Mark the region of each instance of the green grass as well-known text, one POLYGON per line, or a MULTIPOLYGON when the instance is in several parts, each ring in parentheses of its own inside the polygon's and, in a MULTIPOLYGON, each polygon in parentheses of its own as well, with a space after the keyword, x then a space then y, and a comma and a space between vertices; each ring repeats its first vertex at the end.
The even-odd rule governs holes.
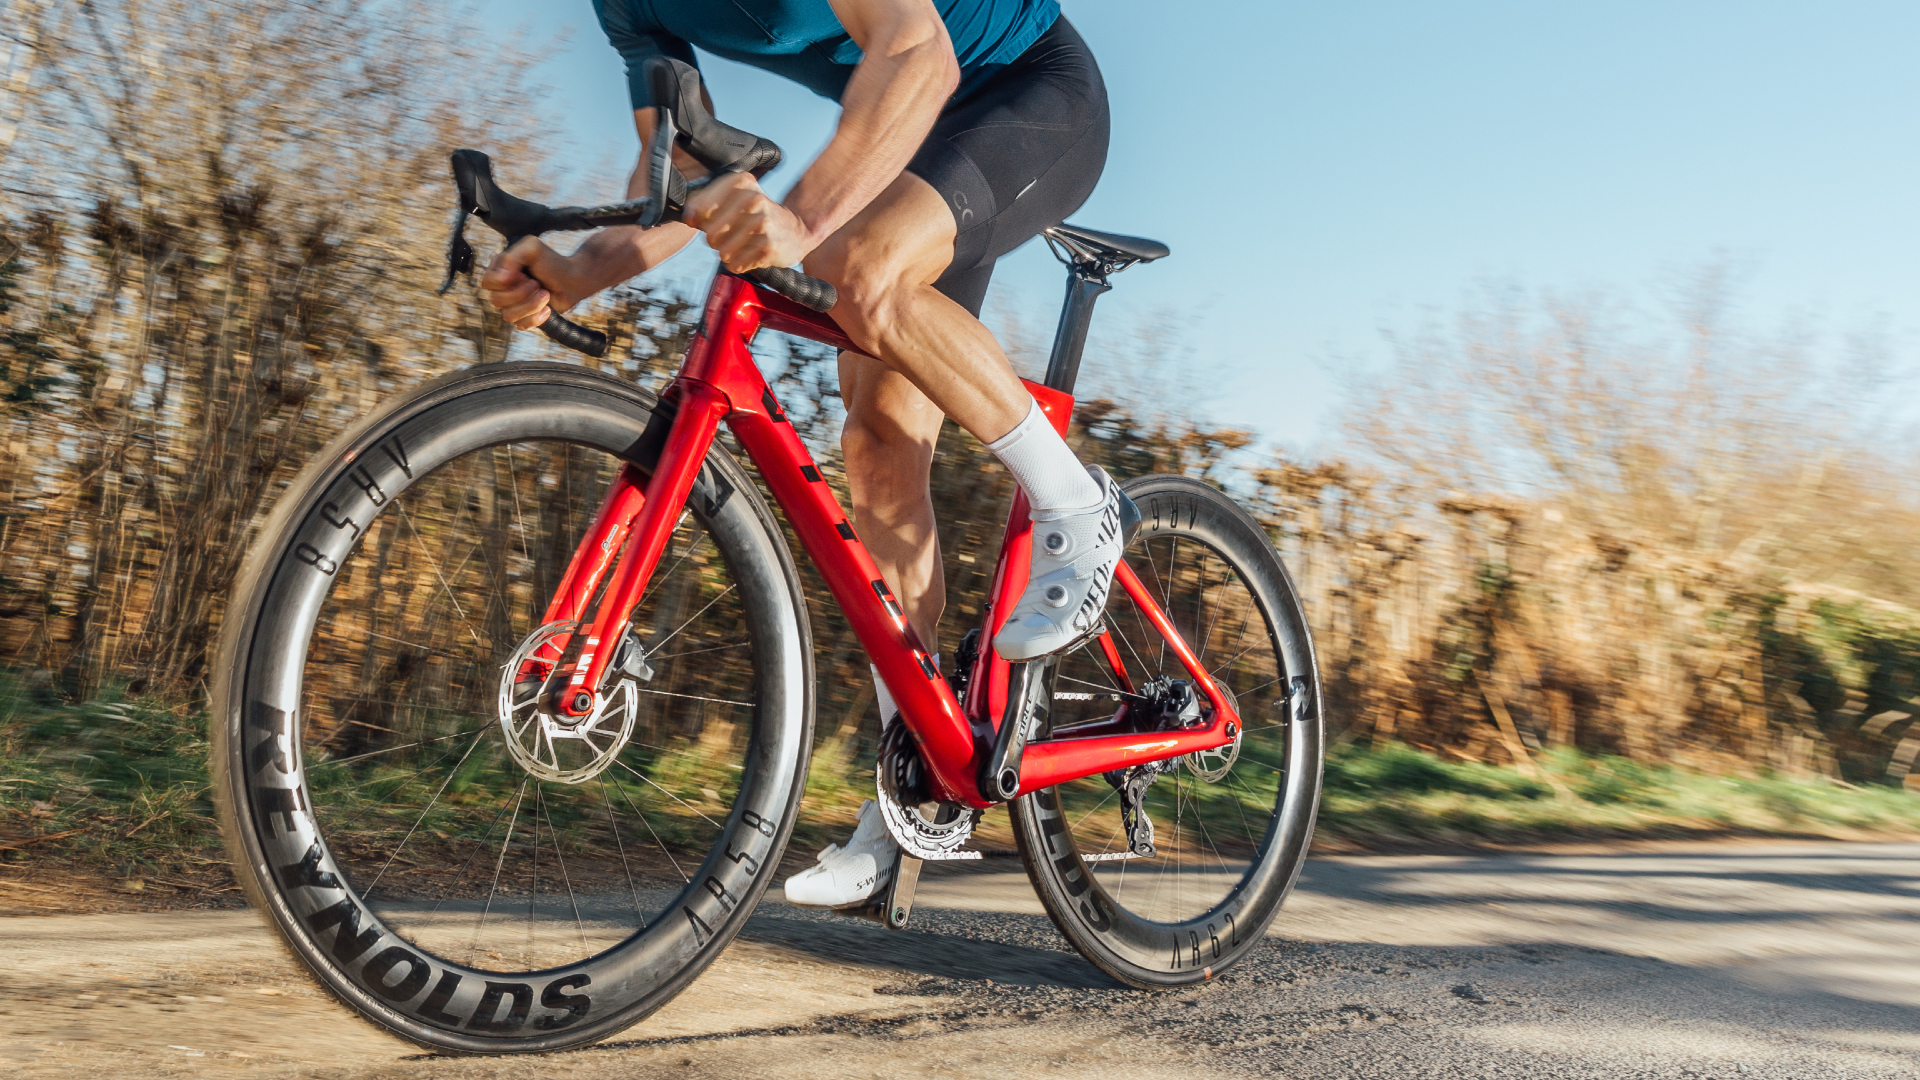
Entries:
MULTIPOLYGON (((1816 778, 1718 776, 1561 750, 1539 755, 1536 777, 1505 767, 1444 761, 1407 746, 1339 746, 1327 758, 1320 838, 1361 847, 1392 847, 1410 843, 1502 844, 1581 839, 1734 835, 1867 837, 1920 834, 1920 798, 1891 787, 1855 788, 1816 778)), ((79 705, 56 702, 27 685, 19 673, 0 671, 0 860, 94 867, 131 877, 223 862, 208 790, 206 716, 179 704, 109 691, 98 700, 79 705)), ((873 781, 844 740, 825 739, 817 751, 793 850, 805 854, 841 836, 873 781)), ((1234 806, 1230 794, 1204 801, 1203 812, 1225 822, 1264 808, 1252 803, 1272 795, 1271 785, 1251 776, 1244 806, 1234 806)), ((718 761, 712 778, 672 776, 676 787, 727 786, 718 761)), ((698 755, 662 765, 679 771, 706 767, 698 755)), ((990 815, 985 830, 992 834, 1005 815, 990 815)), ((569 820, 575 809, 556 804, 553 812, 569 820)), ((379 777, 363 774, 357 782, 379 784, 379 777)), ((673 821, 656 824, 676 834, 673 821)))
POLYGON ((1558 750, 1539 755, 1535 778, 1506 767, 1445 761, 1401 744, 1374 749, 1351 745, 1333 750, 1327 761, 1320 825, 1321 837, 1368 846, 1390 846, 1409 841, 1508 843, 1607 837, 1644 838, 1723 835, 1843 837, 1920 834, 1920 799, 1892 787, 1855 787, 1817 778, 1797 779, 1766 775, 1743 777, 1706 774, 1669 766, 1646 766, 1621 758, 1558 750))
POLYGON ((94 701, 73 706, 52 700, 25 685, 18 673, 0 671, 0 849, 0 857, 12 862, 51 860, 112 868, 128 876, 223 861, 209 793, 205 714, 154 699, 130 698, 113 688, 94 701))

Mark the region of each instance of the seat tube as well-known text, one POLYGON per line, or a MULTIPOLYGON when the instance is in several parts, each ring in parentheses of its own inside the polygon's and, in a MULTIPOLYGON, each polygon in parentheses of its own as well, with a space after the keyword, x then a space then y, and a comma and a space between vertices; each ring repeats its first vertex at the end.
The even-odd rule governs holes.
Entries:
POLYGON ((592 710, 600 679, 678 522, 720 422, 730 407, 724 394, 705 382, 682 378, 674 384, 679 397, 679 411, 647 490, 642 508, 633 526, 628 550, 604 596, 572 672, 554 705, 570 716, 586 715, 592 710))

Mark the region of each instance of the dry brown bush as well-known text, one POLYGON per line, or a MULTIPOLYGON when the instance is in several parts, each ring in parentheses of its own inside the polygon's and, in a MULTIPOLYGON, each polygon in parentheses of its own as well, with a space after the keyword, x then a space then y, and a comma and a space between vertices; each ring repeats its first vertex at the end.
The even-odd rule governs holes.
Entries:
POLYGON ((5 435, 0 455, 2 656, 58 672, 65 692, 84 697, 110 674, 181 691, 196 684, 251 522, 280 483, 331 434, 388 392, 467 360, 504 356, 504 330, 470 295, 443 302, 432 296, 446 224, 446 155, 458 145, 484 144, 530 166, 540 161, 522 84, 529 57, 473 34, 439 4, 390 6, 357 0, 251 3, 210 0, 100 0, 82 5, 12 0, 10 78, 0 84, 0 178, 8 194, 0 209, 0 356, 5 435))
POLYGON ((1358 459, 1371 465, 1276 463, 1257 472, 1262 502, 1312 599, 1325 663, 1348 729, 1466 757, 1528 763, 1531 748, 1565 744, 1639 759, 1868 778, 1901 774, 1920 658, 1919 486, 1901 460, 1895 415, 1874 415, 1891 381, 1868 341, 1838 360, 1818 355, 1804 336, 1755 339, 1727 327, 1717 277, 1709 273, 1666 322, 1603 300, 1493 292, 1452 323, 1397 342, 1393 368, 1361 389, 1348 423, 1358 459))

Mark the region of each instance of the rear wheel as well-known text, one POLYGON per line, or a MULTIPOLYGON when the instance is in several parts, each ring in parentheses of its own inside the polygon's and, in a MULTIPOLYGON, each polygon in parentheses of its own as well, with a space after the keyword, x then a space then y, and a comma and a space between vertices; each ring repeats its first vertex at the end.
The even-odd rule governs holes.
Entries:
POLYGON ((802 596, 781 534, 745 474, 718 449, 711 452, 592 715, 577 722, 542 709, 527 677, 554 654, 542 645, 573 627, 543 622, 548 601, 612 479, 645 427, 654 403, 637 389, 573 365, 513 364, 470 369, 417 390, 340 440, 298 482, 265 528, 236 593, 223 636, 216 699, 215 789, 239 878, 297 955, 345 1003, 396 1033, 435 1049, 491 1053, 553 1049, 600 1040, 656 1010, 701 972, 736 933, 770 881, 792 826, 810 745, 812 675, 802 596))
MULTIPOLYGON (((1323 749, 1318 679, 1307 622, 1290 579, 1260 526, 1220 491, 1189 478, 1154 475, 1122 485, 1142 511, 1143 522, 1124 558, 1210 674, 1232 699, 1244 725, 1237 744, 1164 762, 1153 774, 1094 776, 1023 796, 1010 807, 1024 866, 1054 923, 1084 956, 1119 980, 1144 988, 1184 985, 1219 974, 1257 944, 1290 890, 1306 856, 1317 806, 1323 749), (1153 827, 1150 856, 1131 844, 1122 790, 1127 779, 1147 782, 1139 806, 1153 827)), ((1071 738, 1111 721, 1122 702, 1144 712, 1149 704, 1172 724, 1184 707, 1191 715, 1190 675, 1125 591, 1114 588, 1103 620, 1119 658, 1117 666, 1093 640, 1048 661, 1044 738, 1071 738)))

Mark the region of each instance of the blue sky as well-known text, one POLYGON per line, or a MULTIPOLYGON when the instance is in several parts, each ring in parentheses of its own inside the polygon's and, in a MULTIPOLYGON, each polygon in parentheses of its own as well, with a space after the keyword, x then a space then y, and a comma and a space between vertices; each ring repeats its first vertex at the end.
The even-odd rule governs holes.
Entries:
MULTIPOLYGON (((1126 272, 1103 303, 1090 365, 1102 346, 1165 311, 1182 319, 1206 415, 1255 428, 1270 442, 1326 445, 1347 369, 1384 361, 1383 328, 1411 328, 1454 308, 1483 280, 1566 290, 1610 288, 1654 304, 1673 283, 1716 261, 1737 268, 1739 319, 1761 327, 1799 320, 1834 335, 1877 324, 1906 359, 1920 352, 1920 4, 1905 2, 1507 2, 1456 0, 1452 3, 1064 0, 1063 8, 1097 53, 1111 94, 1115 134, 1105 178, 1073 222, 1167 241, 1172 258, 1126 272)), ((636 146, 618 58, 601 36, 587 0, 558 5, 483 0, 482 14, 496 29, 573 30, 537 75, 554 90, 546 104, 584 166, 629 166, 636 146)), ((808 161, 831 134, 837 107, 790 83, 710 57, 704 65, 720 114, 808 161)), ((1060 270, 1037 242, 1002 261, 995 302, 1049 328, 1062 291, 1060 270)), ((786 166, 769 183, 779 191, 797 174, 786 166)))

